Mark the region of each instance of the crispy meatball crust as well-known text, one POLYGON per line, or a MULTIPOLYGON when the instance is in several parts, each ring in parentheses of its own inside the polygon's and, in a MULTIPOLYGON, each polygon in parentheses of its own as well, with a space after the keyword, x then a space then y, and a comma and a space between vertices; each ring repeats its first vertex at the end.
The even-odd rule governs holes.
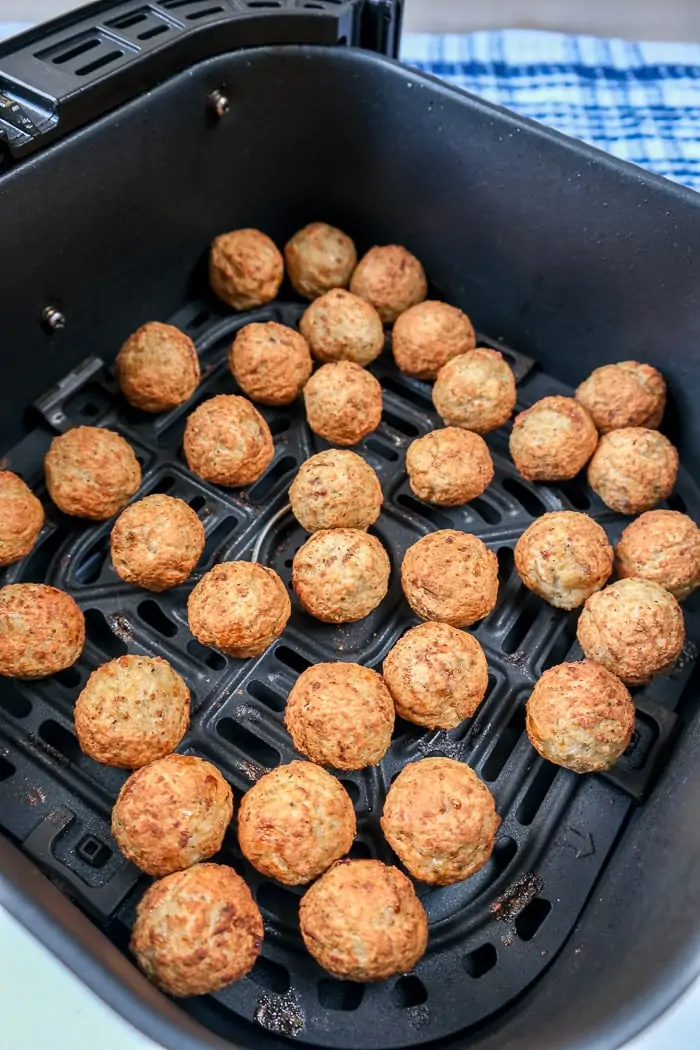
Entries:
POLYGON ((676 482, 679 461, 677 450, 666 437, 655 430, 640 428, 625 428, 611 431, 602 437, 588 468, 588 483, 610 509, 626 515, 636 514, 651 509, 655 504, 669 496, 676 482))
POLYGON ((137 491, 141 483, 141 468, 131 447, 118 433, 98 427, 79 426, 54 438, 44 460, 46 483, 51 499, 65 514, 96 520, 106 520, 123 508, 137 491))
POLYGON ((81 655, 85 640, 85 620, 81 610, 70 595, 56 588, 43 584, 21 583, 0 587, 0 675, 23 678, 38 678, 48 676, 73 665, 81 655))
POLYGON ((233 813, 233 799, 230 786, 215 766, 199 757, 176 754, 170 754, 132 773, 121 788, 112 812, 112 833, 120 849, 127 859, 148 874, 159 877, 188 867, 210 857, 220 849, 233 813))
POLYGON ((320 297, 308 307, 300 321, 300 331, 307 341, 313 356, 317 361, 325 363, 343 360, 366 366, 379 355, 384 345, 384 331, 382 321, 372 305, 359 297, 341 289, 335 289, 320 297))
POLYGON ((485 617, 495 606, 498 593, 498 568, 496 555, 476 536, 456 530, 447 529, 437 531, 423 537, 406 550, 401 569, 401 576, 404 593, 412 609, 421 619, 439 621, 455 627, 466 627, 485 617))
POLYGON ((172 752, 182 739, 189 725, 190 705, 190 692, 183 680, 165 659, 134 655, 125 655, 104 664, 92 673, 76 702, 74 712, 76 734, 82 751, 99 763, 127 769, 137 769, 172 752))
POLYGON ((631 361, 597 367, 577 389, 575 395, 588 411, 599 431, 603 434, 615 429, 633 427, 657 428, 661 424, 666 402, 666 383, 660 372, 652 366, 631 361))
POLYGON ((191 574, 203 552, 205 541, 204 527, 193 509, 182 500, 162 494, 152 494, 128 506, 118 517, 112 529, 110 542, 112 562, 116 573, 125 581, 155 592, 163 591, 184 582, 191 574))
POLYGON ((334 444, 345 446, 356 444, 374 430, 380 422, 383 407, 381 386, 376 378, 354 362, 340 361, 323 365, 309 380, 304 389, 304 398, 308 424, 312 431, 334 444))
POLYGON ((180 997, 212 993, 243 977, 251 969, 260 953, 264 934, 262 917, 246 884, 232 868, 220 864, 204 863, 167 876, 150 886, 138 904, 130 946, 139 966, 148 977, 167 994, 180 997))
POLYGON ((683 614, 675 598, 655 582, 633 578, 621 580, 594 594, 587 600, 578 620, 577 637, 585 656, 606 668, 629 685, 642 685, 655 676, 670 671, 682 651, 685 637, 683 614))
POLYGON ((223 302, 239 311, 247 310, 265 304, 276 297, 284 275, 284 262, 281 254, 271 239, 259 230, 246 228, 220 235, 214 241, 211 247, 209 262, 209 274, 212 290, 223 302))
POLYGON ((590 595, 604 586, 612 572, 613 562, 613 550, 602 527, 586 514, 564 511, 546 514, 534 521, 518 539, 514 552, 516 569, 524 585, 554 607, 569 610, 581 606, 590 595))
POLYGON ((378 606, 387 593, 390 570, 389 559, 385 549, 377 538, 360 529, 344 529, 317 530, 294 555, 292 577, 293 588, 304 610, 323 622, 346 623, 357 621, 368 615, 378 606))
POLYGON ((234 395, 217 395, 201 404, 187 419, 183 440, 185 456, 192 472, 210 482, 227 487, 241 487, 256 481, 270 464, 274 454, 274 444, 268 424, 247 398, 234 395))
POLYGON ((44 522, 44 511, 41 503, 22 479, 11 471, 0 470, 0 566, 5 566, 15 562, 25 556, 33 549, 44 522))
POLYGON ((480 347, 454 357, 440 368, 432 392, 433 404, 446 425, 459 427, 482 434, 489 432, 503 425, 510 419, 516 403, 516 384, 512 370, 499 352, 488 348, 480 347))
POLYGON ((432 729, 453 729, 466 719, 471 718, 484 698, 488 684, 488 669, 485 654, 476 638, 447 624, 429 621, 412 628, 394 645, 385 658, 382 669, 384 680, 394 701, 397 714, 408 721, 432 729))
POLYGON ((339 662, 315 664, 301 674, 289 695, 285 716, 285 724, 296 749, 314 762, 344 770, 355 770, 378 764, 389 749, 395 720, 394 704, 381 676, 371 669, 352 663, 339 662))
POLYGON ((254 401, 267 405, 285 405, 294 401, 301 393, 312 371, 312 361, 305 338, 293 329, 274 322, 248 324, 238 332, 229 351, 229 367, 236 381, 245 394, 254 401))
POLYGON ((412 969, 423 955, 427 945, 428 927, 426 914, 409 879, 396 868, 384 865, 378 860, 340 860, 305 893, 300 906, 300 925, 302 937, 309 952, 324 969, 341 979, 359 982, 385 979, 412 969))
POLYGON ((287 885, 301 885, 312 881, 349 851, 356 833, 355 813, 349 795, 337 779, 315 763, 295 761, 270 771, 249 789, 242 800, 238 815, 238 839, 242 853, 258 871, 287 885))
POLYGON ((200 367, 197 352, 191 339, 174 326, 157 322, 149 322, 141 327, 127 339, 119 351, 115 363, 116 376, 121 389, 128 402, 136 408, 152 413, 165 412, 187 401, 197 388, 200 380, 200 367))
POLYGON ((484 439, 477 434, 454 427, 435 430, 413 441, 406 452, 406 467, 412 492, 426 502, 444 506, 455 506, 463 504, 481 495, 492 481, 494 473, 493 461, 484 439))
POLYGON ((363 256, 353 274, 350 284, 351 292, 371 303, 379 314, 384 324, 392 325, 401 313, 424 300, 427 294, 427 281, 422 265, 405 247, 394 245, 373 247, 363 256))
POLYGON ((187 606, 189 626, 192 633, 199 642, 234 657, 247 658, 259 655, 282 633, 291 614, 291 603, 285 586, 275 571, 255 563, 237 561, 218 564, 203 576, 191 592, 187 606))
POLYGON ((526 727, 531 744, 544 759, 579 773, 588 773, 610 769, 629 746, 635 723, 635 708, 628 691, 618 677, 596 662, 585 661, 577 663, 564 663, 546 670, 536 684, 528 700, 526 710, 526 727))
POLYGON ((598 433, 586 409, 574 399, 557 395, 545 397, 515 417, 509 443, 510 453, 517 468, 524 479, 532 481, 555 481, 573 478, 584 467, 595 451, 598 441, 598 433))
POLYGON ((650 580, 664 587, 679 601, 688 597, 700 583, 700 530, 694 521, 685 514, 668 510, 658 510, 644 513, 624 530, 616 549, 616 570, 620 577, 635 577, 650 580))
POLYGON ((289 490, 290 503, 295 517, 308 532, 337 528, 366 529, 378 519, 381 510, 383 495, 379 480, 373 468, 353 451, 332 449, 314 455, 302 464, 289 490))
POLYGON ((285 244, 284 255, 288 276, 295 290, 305 298, 313 300, 336 288, 346 289, 357 263, 356 248, 351 238, 339 229, 322 222, 314 222, 300 230, 285 244))
POLYGON ((421 379, 434 379, 440 370, 448 361, 475 348, 475 332, 469 317, 456 307, 443 302, 429 300, 421 302, 402 313, 394 325, 392 337, 392 350, 397 367, 406 374, 421 379))

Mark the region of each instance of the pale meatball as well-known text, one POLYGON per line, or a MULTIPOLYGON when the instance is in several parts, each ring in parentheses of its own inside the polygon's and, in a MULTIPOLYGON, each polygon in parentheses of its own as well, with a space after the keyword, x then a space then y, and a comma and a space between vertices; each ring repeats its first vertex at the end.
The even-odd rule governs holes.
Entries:
POLYGON ((205 547, 205 530, 195 511, 182 500, 162 494, 152 494, 130 505, 118 517, 112 529, 110 541, 112 562, 116 573, 125 581, 155 592, 163 591, 184 582, 191 575, 205 547))
POLYGON ((251 400, 267 405, 285 405, 294 401, 301 393, 312 371, 312 364, 309 348, 304 337, 293 329, 274 322, 248 324, 239 331, 229 351, 229 367, 240 388, 251 400))
POLYGON ((130 948, 143 972, 165 993, 172 996, 192 996, 212 993, 243 977, 253 966, 260 952, 264 934, 262 917, 245 882, 232 868, 220 864, 205 863, 167 876, 149 887, 137 907, 130 948))
POLYGON ((355 770, 379 764, 389 748, 395 720, 394 704, 381 676, 371 669, 352 663, 319 663, 302 672, 289 695, 285 716, 285 724, 296 750, 318 764, 345 770, 355 770))
POLYGON ((426 914, 409 879, 396 868, 384 865, 377 859, 338 862, 307 891, 300 904, 300 928, 305 945, 320 966, 340 979, 358 982, 381 980, 411 970, 423 955, 427 946, 428 926, 426 914))
POLYGON ((287 885, 303 885, 315 879, 349 851, 356 833, 355 813, 348 793, 336 778, 314 763, 294 761, 290 764, 278 767, 265 775, 247 791, 240 806, 238 816, 238 840, 242 853, 258 871, 287 885))
POLYGON ((629 685, 642 685, 654 677, 672 669, 682 650, 685 637, 683 614, 677 601, 669 592, 654 582, 641 579, 629 578, 621 580, 594 594, 588 599, 580 615, 577 628, 577 638, 586 657, 602 665, 629 685))
POLYGON ((81 748, 88 756, 100 763, 128 769, 137 769, 171 753, 182 739, 189 725, 190 707, 190 692, 183 680, 165 659, 135 655, 125 655, 103 665, 92 673, 76 702, 74 712, 76 734, 81 748))
POLYGON ((199 642, 234 657, 247 658, 259 655, 281 635, 291 614, 291 601, 281 578, 270 568, 244 561, 219 563, 203 576, 193 589, 188 600, 187 611, 190 630, 199 642))
POLYGON ((227 487, 241 487, 256 481, 269 465, 274 455, 274 444, 268 424, 255 407, 245 398, 234 395, 218 395, 202 403, 187 419, 183 441, 185 456, 190 470, 207 481, 227 487))
POLYGON ((105 520, 124 508, 141 484, 141 468, 132 448, 118 433, 97 427, 79 426, 54 438, 44 460, 44 467, 47 487, 52 500, 66 514, 96 520, 105 520))
POLYGON ((442 367, 449 361, 473 349, 475 345, 475 333, 470 318, 459 309, 446 303, 437 301, 424 301, 410 308, 397 319, 392 332, 392 350, 397 367, 405 374, 422 379, 434 379, 442 367))
POLYGON ((384 328, 378 313, 371 304, 347 291, 336 289, 325 294, 308 307, 300 321, 300 330, 307 341, 314 359, 324 363, 346 360, 364 366, 372 362, 380 353, 384 345, 384 328))
POLYGON ((679 601, 688 597, 700 583, 700 530, 694 521, 685 514, 668 510, 658 510, 644 513, 624 530, 616 549, 616 569, 619 577, 635 577, 650 580, 664 587, 679 601))
POLYGON ((311 430, 331 443, 343 446, 356 444, 374 430, 380 422, 383 407, 381 386, 376 378, 354 362, 340 361, 323 365, 309 380, 304 389, 304 398, 308 423, 311 430))
POLYGON ((406 452, 406 467, 412 492, 426 502, 446 506, 459 506, 481 495, 492 481, 494 473, 493 461, 484 439, 477 434, 453 427, 431 432, 413 441, 406 452))
POLYGON ((515 567, 524 585, 554 607, 570 610, 582 605, 589 596, 604 586, 613 571, 613 550, 602 527, 586 514, 563 511, 546 514, 534 521, 519 538, 515 547, 515 567))
POLYGON ((572 478, 581 471, 596 450, 598 434, 594 424, 586 410, 575 399, 561 396, 548 396, 535 403, 532 407, 518 414, 515 418, 509 442, 510 453, 520 474, 528 481, 558 481, 572 478))
POLYGON ((131 405, 146 412, 157 413, 168 411, 188 400, 197 388, 200 380, 200 364, 194 344, 189 337, 174 326, 157 322, 149 322, 141 327, 127 339, 119 351, 115 363, 116 376, 122 392, 131 405))
POLYGON ((17 561, 25 556, 33 549, 44 522, 44 511, 41 503, 22 479, 10 471, 0 470, 0 566, 5 566, 17 561))
POLYGON ((35 678, 46 677, 73 665, 81 655, 85 641, 85 622, 83 613, 71 596, 60 590, 44 584, 20 583, 0 587, 0 675, 23 678, 35 678))
POLYGON ((112 813, 112 833, 120 849, 127 859, 149 875, 162 876, 191 866, 214 855, 220 848, 233 814, 233 798, 230 786, 216 767, 209 762, 194 756, 170 754, 139 769, 128 777, 118 795, 112 813))
POLYGON ((259 230, 246 228, 220 235, 212 243, 209 260, 209 274, 212 290, 224 302, 238 311, 248 310, 271 301, 276 297, 284 276, 284 262, 281 254, 271 239, 259 230))
POLYGON ((355 453, 347 450, 327 450, 312 456, 302 464, 289 490, 289 497, 294 516, 308 532, 337 528, 366 529, 376 521, 380 514, 383 498, 380 482, 373 468, 355 453))
POLYGON ((588 469, 588 483, 610 509, 622 514, 633 515, 650 509, 657 503, 669 496, 676 482, 679 461, 677 450, 666 437, 657 431, 643 428, 626 428, 609 432, 602 437, 588 469))
POLYGON ((378 606, 387 593, 390 571, 389 557, 380 541, 362 530, 341 528, 315 532, 296 553, 293 560, 292 583, 301 605, 306 612, 323 622, 348 623, 363 619, 378 606))
POLYGON ((427 297, 427 282, 423 268, 418 259, 402 246, 390 245, 372 247, 360 261, 351 278, 350 287, 351 292, 371 303, 379 314, 384 324, 392 325, 399 315, 427 297))
POLYGON ((498 567, 496 555, 476 536, 459 531, 447 529, 434 532, 422 538, 407 549, 402 563, 401 576, 404 593, 413 611, 422 619, 443 622, 456 627, 468 626, 485 617, 495 606, 498 593, 498 567))
POLYGON ((446 424, 483 434, 502 426, 510 419, 516 403, 516 385, 513 371, 500 353, 492 349, 479 347, 467 353, 454 357, 440 368, 432 393, 433 402, 438 413, 446 424))
POLYGON ((628 690, 616 675, 597 663, 584 661, 579 663, 564 663, 546 670, 537 682, 527 702, 526 713, 527 733, 533 746, 544 759, 579 773, 587 773, 606 770, 612 767, 628 747, 634 730, 635 708, 628 690))
POLYGON ((295 290, 306 299, 314 299, 335 288, 347 288, 358 260, 354 243, 350 237, 340 230, 323 222, 314 222, 300 230, 285 244, 284 255, 288 276, 295 290))
POLYGON ((666 383, 660 372, 652 366, 631 361, 597 367, 577 389, 575 396, 587 409, 599 431, 603 434, 615 429, 633 427, 657 428, 661 422, 666 404, 666 383))

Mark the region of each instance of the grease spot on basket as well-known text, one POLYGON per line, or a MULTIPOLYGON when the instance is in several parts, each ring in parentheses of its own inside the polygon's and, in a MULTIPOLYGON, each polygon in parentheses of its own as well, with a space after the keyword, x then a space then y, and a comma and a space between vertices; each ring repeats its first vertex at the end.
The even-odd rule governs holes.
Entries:
POLYGON ((542 877, 536 873, 530 872, 524 874, 491 904, 491 911, 495 918, 504 923, 505 929, 501 936, 502 943, 507 946, 513 943, 516 935, 515 921, 520 914, 542 891, 544 884, 542 877))
POLYGON ((447 731, 442 730, 421 738, 417 743, 417 747, 423 757, 437 756, 444 757, 462 762, 468 749, 464 741, 454 740, 447 731))
POLYGON ((271 993, 265 993, 259 998, 254 1014, 255 1021, 262 1027, 271 1032, 290 1037, 299 1035, 306 1028, 306 1021, 300 998, 296 991, 292 989, 282 995, 271 993))
POLYGON ((408 1021, 416 1030, 420 1030, 426 1027, 430 1022, 430 1012, 427 1004, 422 1004, 415 1007, 411 1007, 407 1012, 408 1021))
POLYGON ((118 612, 111 614, 107 614, 105 618, 112 632, 122 641, 127 644, 133 640, 133 629, 129 619, 123 614, 118 612))

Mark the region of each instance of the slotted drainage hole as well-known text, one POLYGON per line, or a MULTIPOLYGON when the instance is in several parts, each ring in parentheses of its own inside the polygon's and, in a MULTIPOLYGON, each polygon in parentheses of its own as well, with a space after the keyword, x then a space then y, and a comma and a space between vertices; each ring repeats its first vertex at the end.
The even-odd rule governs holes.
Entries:
POLYGON ((426 1002, 428 997, 426 988, 423 983, 417 976, 409 974, 399 979, 394 986, 391 993, 392 1001, 397 1008, 404 1009, 421 1005, 426 1002))
POLYGON ((529 826, 533 821, 554 782, 559 770, 559 766, 543 761, 520 804, 515 817, 522 826, 529 826))
POLYGON ((520 912, 515 921, 515 926, 518 937, 523 941, 528 941, 532 940, 545 921, 552 908, 551 902, 543 898, 537 897, 520 912))
POLYGON ((283 966, 263 956, 259 956, 253 968, 248 975, 251 980, 259 986, 277 994, 284 994, 289 991, 291 984, 289 971, 283 966))
POLYGON ((483 779, 490 782, 496 781, 525 731, 525 709, 523 704, 518 704, 505 727, 502 728, 494 746, 484 764, 482 771, 483 779))
POLYGON ((76 738, 74 734, 54 720, 48 719, 39 726, 39 737, 49 748, 71 762, 77 760, 81 752, 76 738))
POLYGON ((266 705, 270 709, 277 712, 281 712, 285 709, 286 703, 285 698, 264 683, 256 680, 251 680, 246 687, 249 694, 266 705))
POLYGON ((299 898, 289 889, 277 884, 269 882, 263 882, 258 888, 255 894, 256 900, 261 909, 265 910, 287 927, 298 927, 298 916, 299 898))
POLYGON ((484 976, 496 966, 498 959, 498 954, 496 948, 490 943, 486 943, 464 956, 462 962, 463 968, 470 978, 477 980, 484 976))
POLYGON ((319 981, 317 988, 318 999, 321 1006, 328 1010, 345 1011, 349 1012, 358 1009, 364 996, 364 985, 358 983, 341 981, 330 978, 325 978, 319 981))
POLYGON ((261 765, 270 768, 278 766, 281 760, 280 754, 272 747, 231 718, 223 717, 217 722, 216 729, 219 736, 233 744, 246 755, 261 765))

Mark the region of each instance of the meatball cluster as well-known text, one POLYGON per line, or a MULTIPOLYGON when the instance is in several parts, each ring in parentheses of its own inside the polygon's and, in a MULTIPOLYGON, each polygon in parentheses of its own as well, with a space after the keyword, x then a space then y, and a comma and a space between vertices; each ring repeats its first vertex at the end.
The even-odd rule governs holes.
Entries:
POLYGON ((350 361, 362 366, 370 364, 380 353, 384 345, 384 331, 381 318, 372 305, 350 292, 338 288, 324 294, 307 308, 300 322, 300 331, 307 341, 314 358, 321 363, 350 361))
POLYGON ((190 470, 200 477, 215 484, 230 487, 241 487, 256 481, 270 464, 274 454, 274 445, 269 426, 255 407, 245 398, 234 395, 218 395, 203 402, 187 419, 183 441, 185 456, 190 470))
POLYGON ((274 570, 249 562, 238 561, 218 564, 201 578, 190 594, 187 607, 189 627, 193 635, 201 644, 215 648, 228 655, 240 658, 247 658, 259 655, 282 633, 291 614, 291 603, 286 588, 274 570))
POLYGON ((257 229, 245 228, 220 235, 212 243, 209 260, 209 274, 212 290, 222 301, 236 310, 247 310, 265 304, 276 297, 284 276, 284 263, 282 255, 269 237, 257 229))
POLYGON ((602 527, 586 514, 563 511, 545 514, 528 527, 518 540, 514 552, 516 569, 525 586, 555 607, 570 610, 582 605, 589 596, 604 586, 612 572, 613 562, 613 550, 602 527))
POLYGON ((46 484, 52 500, 65 514, 96 520, 105 520, 124 508, 141 484, 141 468, 131 446, 119 435, 112 431, 96 427, 79 426, 54 438, 44 460, 46 484))
POLYGON ((420 539, 406 550, 401 569, 402 585, 406 598, 414 612, 424 620, 436 620, 457 627, 469 626, 487 615, 495 607, 498 591, 498 568, 496 555, 476 536, 455 530, 447 529, 434 532, 420 539))
POLYGON ((458 506, 480 496, 492 481, 494 472, 493 462, 486 443, 478 434, 454 427, 449 427, 441 430, 435 430, 412 442, 406 453, 406 468, 411 489, 415 495, 427 502, 445 506, 458 506))
POLYGON ((648 510, 671 494, 676 481, 679 461, 677 450, 666 437, 655 430, 634 427, 613 430, 603 436, 588 468, 588 483, 609 508, 619 513, 631 515, 648 510))
POLYGON ((10 471, 0 470, 0 566, 5 566, 15 562, 27 555, 33 549, 44 522, 44 511, 41 503, 22 479, 10 471))
POLYGON ((644 513, 624 530, 615 551, 617 573, 621 577, 635 577, 650 580, 665 588, 679 601, 684 600, 700 585, 700 530, 694 521, 685 514, 668 510, 657 510, 644 513))
POLYGON ((660 372, 652 366, 631 361, 598 367, 576 390, 576 399, 587 409, 599 431, 603 433, 622 428, 635 427, 656 428, 661 424, 666 402, 666 384, 660 372))
POLYGON ((587 410, 576 399, 560 396, 548 396, 535 403, 532 407, 517 415, 514 422, 509 444, 511 456, 519 472, 527 481, 559 481, 573 478, 587 463, 595 451, 598 443, 598 432, 587 410))
POLYGON ((318 620, 335 623, 350 623, 368 616, 380 603, 387 593, 391 565, 385 549, 377 538, 359 529, 338 528, 315 532, 297 552, 293 560, 292 583, 300 603, 305 611, 318 620))
POLYGON ((232 373, 242 391, 252 400, 265 405, 286 405, 295 400, 301 393, 312 371, 312 363, 306 339, 292 328, 274 322, 248 324, 239 331, 229 351, 229 365, 232 373))
POLYGON ((309 532, 335 528, 366 529, 376 521, 379 516, 383 500, 381 485, 375 471, 358 454, 345 450, 327 450, 311 457, 302 464, 288 492, 293 513, 302 526, 309 532))
POLYGON ((435 408, 447 426, 459 427, 481 434, 489 432, 503 425, 510 419, 516 403, 516 389, 515 378, 510 367, 498 351, 480 347, 454 357, 440 368, 432 393, 435 408))
POLYGON ((176 407, 189 399, 196 389, 200 380, 200 367, 197 352, 190 338, 174 326, 157 322, 148 322, 128 338, 119 351, 115 363, 116 376, 123 394, 132 406, 147 412, 154 413, 164 412, 176 407))
POLYGON ((360 261, 351 278, 350 291, 373 305, 385 325, 392 325, 399 316, 411 307, 423 301, 427 294, 427 283, 425 273, 419 260, 402 246, 390 245, 372 247, 360 261))
POLYGON ((475 345, 475 334, 470 319, 458 308, 439 301, 424 301, 405 311, 396 321, 392 335, 392 347, 395 361, 399 369, 406 374, 421 379, 434 379, 442 367, 449 361, 472 350, 475 345))
POLYGON ((311 430, 331 443, 346 446, 357 444, 377 427, 381 419, 383 405, 381 386, 376 378, 356 363, 344 360, 323 365, 309 380, 303 390, 308 423, 311 430))
POLYGON ((300 230, 285 244, 284 255, 288 276, 295 290, 306 299, 315 299, 336 288, 347 288, 358 260, 355 247, 351 238, 341 230, 322 222, 314 222, 300 230))
POLYGON ((205 547, 205 530, 195 511, 185 501, 162 494, 153 494, 133 503, 120 514, 113 527, 110 540, 112 562, 116 573, 125 581, 155 592, 163 591, 184 582, 191 575, 205 547))
POLYGON ((54 674, 73 665, 81 655, 85 641, 85 621, 83 613, 71 596, 60 590, 44 584, 20 583, 0 587, 0 675, 22 678, 40 678, 54 674))

